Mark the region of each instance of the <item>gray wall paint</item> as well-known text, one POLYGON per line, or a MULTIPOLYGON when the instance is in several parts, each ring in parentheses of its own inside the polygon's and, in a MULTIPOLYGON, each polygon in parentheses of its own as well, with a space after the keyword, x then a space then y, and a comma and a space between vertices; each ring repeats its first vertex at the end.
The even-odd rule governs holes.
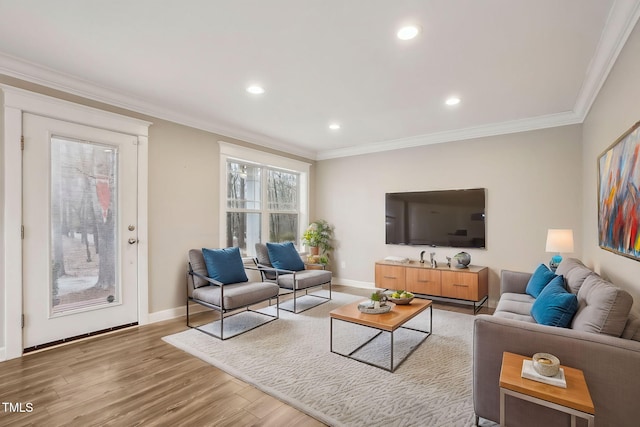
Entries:
POLYGON ((583 125, 583 182, 584 244, 583 249, 584 261, 603 276, 629 291, 634 297, 634 312, 640 314, 640 262, 599 248, 597 230, 597 191, 598 185, 597 158, 605 150, 635 123, 640 120, 640 46, 640 25, 637 24, 627 41, 583 125))
POLYGON ((473 264, 490 266, 490 300, 496 300, 499 294, 499 274, 502 269, 531 271, 541 262, 547 263, 552 255, 545 253, 546 232, 548 228, 572 228, 576 233, 576 257, 580 251, 582 169, 581 125, 574 125, 543 130, 434 145, 352 157, 319 161, 316 168, 316 215, 335 225, 336 248, 332 270, 345 282, 363 285, 374 282, 374 262, 389 255, 397 255, 417 259, 421 250, 434 251, 440 264, 446 262, 445 257, 458 253, 462 249, 396 246, 385 244, 384 192, 474 188, 483 187, 487 189, 487 250, 469 249, 473 264))

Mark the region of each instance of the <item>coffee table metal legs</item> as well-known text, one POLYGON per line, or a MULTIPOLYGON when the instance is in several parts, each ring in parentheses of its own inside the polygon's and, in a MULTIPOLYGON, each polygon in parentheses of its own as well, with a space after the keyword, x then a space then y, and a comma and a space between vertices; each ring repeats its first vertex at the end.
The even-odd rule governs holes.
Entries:
POLYGON ((339 353, 333 350, 333 338, 334 318, 330 317, 330 352, 353 359, 358 361, 390 372, 394 372, 418 347, 423 342, 432 334, 433 326, 433 311, 430 305, 429 329, 428 331, 404 326, 401 326, 397 329, 407 329, 425 334, 425 336, 411 349, 409 353, 402 358, 396 366, 394 366, 394 331, 387 331, 390 335, 390 364, 388 368, 383 366, 360 359, 352 356, 357 352, 373 341, 385 331, 381 329, 355 322, 340 319, 336 319, 344 322, 356 324, 365 327, 378 330, 379 332, 362 344, 348 354, 339 353))

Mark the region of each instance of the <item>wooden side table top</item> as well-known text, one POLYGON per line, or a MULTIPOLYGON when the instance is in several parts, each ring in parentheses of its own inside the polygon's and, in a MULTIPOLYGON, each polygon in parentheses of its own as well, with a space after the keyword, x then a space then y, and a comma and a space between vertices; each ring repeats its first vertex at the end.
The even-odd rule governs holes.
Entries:
POLYGON ((358 306, 363 300, 334 309, 330 313, 330 317, 341 320, 372 327, 390 332, 394 331, 408 321, 431 306, 432 301, 424 299, 414 298, 410 304, 403 305, 395 304, 389 312, 382 314, 369 314, 363 313, 358 310, 358 306))
POLYGON ((527 395, 590 414, 595 414, 594 406, 582 371, 581 370, 561 365, 564 371, 567 387, 567 389, 523 378, 521 376, 523 360, 532 358, 504 351, 499 383, 500 387, 527 395))

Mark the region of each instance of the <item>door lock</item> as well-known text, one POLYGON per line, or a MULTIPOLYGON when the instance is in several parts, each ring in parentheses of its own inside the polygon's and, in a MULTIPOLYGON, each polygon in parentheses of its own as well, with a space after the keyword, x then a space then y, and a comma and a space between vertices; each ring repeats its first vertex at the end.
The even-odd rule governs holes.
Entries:
POLYGON ((135 238, 129 238, 128 241, 129 244, 134 244, 138 242, 139 241, 135 238))

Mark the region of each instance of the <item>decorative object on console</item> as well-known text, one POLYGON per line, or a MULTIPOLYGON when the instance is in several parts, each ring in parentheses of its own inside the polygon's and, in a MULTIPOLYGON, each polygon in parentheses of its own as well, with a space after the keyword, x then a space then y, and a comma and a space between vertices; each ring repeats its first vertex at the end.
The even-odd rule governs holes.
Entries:
POLYGON ((548 229, 546 244, 546 252, 556 253, 551 259, 549 265, 549 266, 554 272, 562 260, 561 252, 570 253, 574 251, 573 232, 571 229, 548 229))
POLYGON ((457 268, 462 269, 467 268, 470 263, 471 259, 470 254, 469 254, 465 252, 461 252, 453 256, 453 258, 457 260, 457 265, 454 267, 457 268))
POLYGON ((640 177, 637 172, 640 165, 640 160, 637 154, 640 149, 640 122, 637 122, 598 157, 598 236, 600 248, 640 261, 640 219, 637 215, 639 204, 637 197, 637 189, 640 185, 640 177))
POLYGON ((409 258, 397 256, 386 256, 384 260, 388 262, 400 263, 405 264, 405 263, 409 263, 409 258))

